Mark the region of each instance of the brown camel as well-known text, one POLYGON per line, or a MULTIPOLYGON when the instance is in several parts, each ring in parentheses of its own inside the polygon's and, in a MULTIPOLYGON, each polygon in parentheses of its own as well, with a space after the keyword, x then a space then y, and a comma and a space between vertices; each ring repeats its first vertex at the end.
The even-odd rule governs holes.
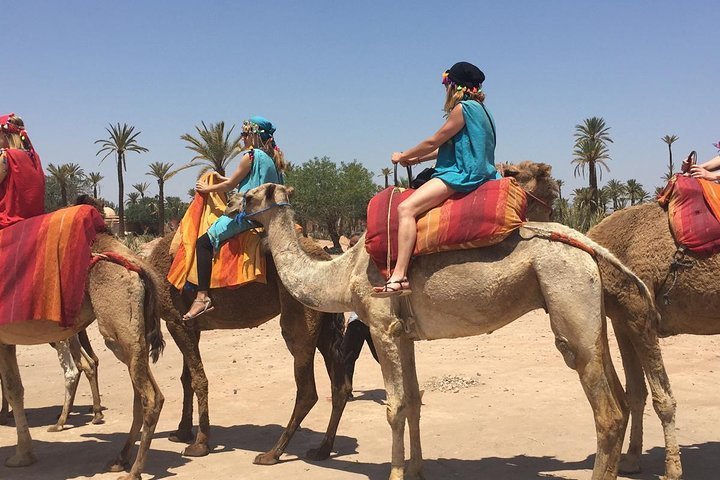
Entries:
POLYGON ((303 251, 295 233, 293 208, 278 206, 288 201, 292 188, 268 183, 230 201, 227 213, 231 215, 241 210, 265 226, 271 251, 281 279, 292 296, 311 308, 331 312, 355 311, 368 322, 379 356, 388 398, 387 417, 392 430, 391 480, 422 478, 422 458, 419 428, 420 399, 414 359, 414 339, 453 338, 492 332, 534 309, 545 308, 549 313, 556 344, 568 366, 577 372, 594 414, 597 438, 597 451, 592 479, 616 479, 627 416, 624 394, 609 356, 602 299, 602 283, 597 263, 585 250, 543 238, 553 233, 559 233, 592 248, 597 255, 624 273, 645 296, 647 312, 654 312, 653 300, 644 284, 603 248, 577 232, 559 224, 530 222, 498 245, 479 249, 445 252, 416 258, 409 274, 412 293, 408 297, 384 299, 370 297, 372 287, 385 281, 361 243, 331 262, 318 262, 303 251), (406 420, 409 426, 410 442, 410 461, 406 472, 405 463, 404 432, 406 420))
MULTIPOLYGON (((183 387, 183 409, 178 428, 170 437, 171 441, 192 442, 182 453, 188 456, 200 456, 209 454, 209 433, 208 381, 205 374, 199 348, 200 332, 204 330, 223 329, 240 329, 257 327, 279 315, 283 338, 294 359, 294 375, 297 388, 295 406, 286 428, 272 449, 256 456, 254 463, 268 465, 276 463, 302 421, 318 400, 314 374, 314 362, 315 348, 319 349, 324 358, 332 389, 332 411, 326 434, 320 446, 307 452, 308 458, 316 460, 326 459, 330 455, 338 426, 350 387, 346 382, 340 347, 344 322, 343 315, 320 313, 305 307, 291 297, 280 282, 272 258, 267 255, 267 284, 251 283, 236 289, 215 289, 211 292, 215 309, 190 322, 181 321, 182 313, 187 311, 194 296, 188 292, 178 292, 166 279, 161 296, 161 315, 184 358, 181 380, 183 387), (198 401, 199 426, 197 436, 193 439, 193 401, 195 394, 198 401)), ((172 261, 170 246, 172 235, 168 235, 159 242, 148 258, 149 263, 166 278, 172 261)), ((331 257, 312 241, 307 240, 305 247, 315 258, 327 260, 331 257)))
MULTIPOLYGON (((35 462, 23 401, 24 392, 15 354, 16 346, 54 342, 66 339, 84 329, 96 319, 108 347, 117 357, 127 365, 134 389, 133 422, 126 442, 119 455, 107 465, 111 471, 121 471, 129 467, 130 449, 140 437, 140 444, 136 458, 128 474, 121 478, 129 480, 139 480, 164 399, 150 371, 148 354, 156 360, 162 350, 163 342, 160 328, 161 322, 157 311, 156 292, 159 284, 146 266, 140 275, 109 261, 101 261, 89 271, 86 294, 81 311, 72 328, 60 328, 57 323, 44 320, 31 320, 0 326, 0 371, 8 401, 13 412, 18 438, 16 453, 5 462, 7 466, 16 467, 29 465, 35 462)), ((142 266, 142 262, 109 234, 99 234, 93 247, 93 252, 116 252, 142 266)))
MULTIPOLYGON (((678 246, 670 231, 667 212, 656 203, 648 203, 624 209, 610 215, 588 233, 591 238, 606 247, 642 278, 656 297, 661 319, 659 323, 646 324, 637 320, 640 307, 637 296, 626 288, 626 281, 603 267, 603 278, 605 282, 607 312, 612 321, 622 356, 626 377, 626 387, 631 417, 630 444, 621 464, 623 471, 640 472, 640 456, 642 451, 643 413, 648 393, 643 378, 643 368, 647 374, 648 366, 643 363, 646 348, 658 349, 657 338, 680 334, 712 335, 720 332, 720 259, 717 255, 702 258, 689 253, 684 257, 675 257, 678 246), (646 329, 645 335, 655 341, 641 346, 632 340, 638 329, 646 329)), ((666 478, 673 479, 681 478, 678 443, 674 435, 674 419, 675 401, 667 384, 667 395, 658 396, 651 380, 653 406, 665 429, 666 455, 666 478), (670 463, 674 457, 677 463, 670 463)))

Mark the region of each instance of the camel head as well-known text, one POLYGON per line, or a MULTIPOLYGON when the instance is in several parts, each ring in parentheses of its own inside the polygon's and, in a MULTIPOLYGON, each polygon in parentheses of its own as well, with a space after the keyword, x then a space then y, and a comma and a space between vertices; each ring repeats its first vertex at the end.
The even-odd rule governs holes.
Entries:
POLYGON ((536 221, 547 221, 551 220, 552 209, 551 208, 555 200, 558 196, 559 189, 556 181, 552 178, 551 173, 552 167, 544 163, 537 163, 530 161, 524 161, 516 165, 512 164, 503 164, 497 169, 503 172, 504 177, 514 177, 527 193, 531 194, 528 198, 528 209, 527 214, 529 220, 536 221))
POLYGON ((243 193, 239 193, 232 196, 229 200, 225 211, 225 215, 232 217, 243 214, 250 219, 264 224, 264 213, 268 212, 278 206, 287 206, 294 193, 294 188, 287 186, 270 183, 267 183, 243 193))

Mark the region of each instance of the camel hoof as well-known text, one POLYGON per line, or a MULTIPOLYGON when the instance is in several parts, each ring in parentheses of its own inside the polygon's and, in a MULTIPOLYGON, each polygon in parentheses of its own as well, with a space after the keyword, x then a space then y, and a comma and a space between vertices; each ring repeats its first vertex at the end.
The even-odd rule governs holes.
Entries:
POLYGON ((636 474, 641 472, 641 467, 640 467, 638 458, 633 456, 622 455, 619 463, 618 469, 619 473, 626 474, 636 474))
POLYGON ((118 477, 118 480, 141 480, 141 476, 140 475, 136 475, 128 474, 129 475, 124 475, 120 477, 118 477))
POLYGON ((198 457, 205 456, 209 454, 209 447, 205 444, 196 444, 189 445, 183 452, 183 456, 194 457, 198 457))
POLYGON ((267 452, 257 455, 254 460, 253 463, 257 465, 274 465, 279 463, 279 458, 275 456, 273 452, 267 452))
POLYGON ((331 449, 327 447, 322 446, 322 447, 316 449, 312 449, 308 450, 306 454, 306 458, 312 461, 321 461, 326 460, 330 457, 331 449))
POLYGON ((129 461, 124 461, 120 459, 116 459, 107 464, 106 470, 110 472, 120 472, 125 471, 129 469, 129 461))
POLYGON ((5 466, 13 468, 18 467, 23 467, 28 466, 34 464, 37 460, 33 453, 29 453, 21 455, 14 455, 8 458, 5 463, 5 466))
POLYGON ((91 422, 91 423, 96 425, 105 423, 104 422, 104 415, 101 413, 96 413, 93 418, 91 422))
POLYGON ((168 438, 169 441, 176 443, 190 443, 194 441, 195 437, 191 430, 185 431, 177 430, 171 434, 168 438))
POLYGON ((50 432, 59 432, 63 430, 63 425, 59 424, 58 424, 48 427, 47 431, 50 432))
POLYGON ((404 468, 402 467, 391 467, 391 471, 390 475, 389 480, 404 480, 404 468))

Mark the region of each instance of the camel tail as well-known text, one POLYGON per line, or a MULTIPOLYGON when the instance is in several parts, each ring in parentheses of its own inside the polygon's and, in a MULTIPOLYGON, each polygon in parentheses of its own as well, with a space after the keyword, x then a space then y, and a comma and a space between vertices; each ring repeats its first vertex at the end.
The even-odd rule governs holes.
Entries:
POLYGON ((89 340, 86 330, 82 330, 77 334, 79 342, 81 346, 84 351, 95 363, 97 366, 99 363, 99 359, 95 353, 89 340))
POLYGON ((157 362, 165 347, 165 342, 162 334, 160 312, 158 306, 159 305, 158 286, 157 281, 144 265, 139 273, 145 287, 144 312, 145 335, 146 340, 150 347, 150 357, 155 364, 157 362))
POLYGON ((645 299, 659 321, 659 314, 656 307, 654 297, 647 285, 633 272, 622 263, 617 257, 604 247, 600 245, 581 233, 571 228, 561 224, 553 223, 527 222, 521 228, 520 235, 524 238, 529 238, 536 236, 553 241, 559 241, 583 250, 597 258, 601 258, 633 281, 641 294, 645 299))

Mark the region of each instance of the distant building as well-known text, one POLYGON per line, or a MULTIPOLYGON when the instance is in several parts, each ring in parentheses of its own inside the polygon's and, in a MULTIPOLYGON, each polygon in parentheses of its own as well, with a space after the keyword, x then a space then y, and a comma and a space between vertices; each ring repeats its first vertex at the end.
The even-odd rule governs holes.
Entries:
POLYGON ((113 234, 117 235, 119 231, 119 217, 112 208, 106 206, 103 209, 105 222, 107 226, 113 234))

